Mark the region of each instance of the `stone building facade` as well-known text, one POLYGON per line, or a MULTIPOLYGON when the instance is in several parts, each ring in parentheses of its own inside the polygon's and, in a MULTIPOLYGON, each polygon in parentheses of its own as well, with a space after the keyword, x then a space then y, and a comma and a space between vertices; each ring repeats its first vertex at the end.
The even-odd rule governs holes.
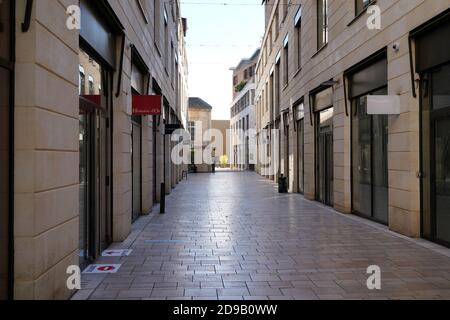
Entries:
POLYGON ((211 120, 211 126, 213 130, 217 130, 218 133, 219 131, 223 139, 220 143, 220 140, 216 145, 216 165, 222 167, 229 167, 230 161, 230 149, 229 145, 230 141, 229 133, 230 127, 230 120, 211 120))
POLYGON ((254 170, 256 161, 256 156, 253 160, 254 153, 250 152, 250 140, 252 137, 247 136, 248 130, 255 130, 256 126, 255 111, 255 91, 256 87, 255 78, 255 70, 260 54, 260 48, 254 52, 251 58, 241 60, 237 67, 233 68, 233 77, 234 93, 230 111, 231 147, 231 157, 230 162, 233 169, 249 170, 248 169, 254 170), (242 83, 241 87, 236 83, 242 83))
POLYGON ((213 148, 211 144, 212 136, 211 138, 212 120, 212 106, 202 99, 197 97, 189 97, 188 124, 188 130, 190 135, 191 145, 190 167, 190 171, 201 173, 212 172, 212 162, 213 148))
POLYGON ((450 227, 447 206, 450 198, 448 189, 450 166, 448 155, 450 138, 448 117, 450 90, 439 83, 448 82, 450 57, 448 46, 439 45, 450 37, 450 0, 378 0, 374 1, 352 0, 265 0, 266 30, 257 67, 256 109, 258 140, 259 155, 257 171, 275 181, 282 174, 288 178, 289 191, 302 193, 306 198, 319 201, 341 212, 357 214, 387 225, 392 230, 411 237, 423 237, 446 245, 450 244, 450 227), (265 170, 269 161, 279 158, 279 166, 271 170, 265 170), (270 129, 278 129, 280 134, 271 134, 270 129))
POLYGON ((94 1, 4 0, 1 4, 1 97, 2 119, 9 119, 2 128, 8 133, 2 141, 1 236, 0 298, 31 299, 66 299, 74 293, 66 287, 67 267, 73 265, 82 267, 97 258, 110 243, 123 241, 130 233, 132 222, 142 214, 149 214, 160 196, 160 183, 165 182, 167 194, 181 178, 182 168, 169 162, 171 140, 164 130, 165 124, 187 125, 187 66, 184 39, 187 23, 180 17, 180 2, 144 0, 135 1, 103 0, 94 1), (133 116, 132 95, 161 95, 163 102, 162 116, 133 116), (81 10, 80 30, 76 25, 77 7, 81 10), (10 89, 3 93, 3 79, 10 89))

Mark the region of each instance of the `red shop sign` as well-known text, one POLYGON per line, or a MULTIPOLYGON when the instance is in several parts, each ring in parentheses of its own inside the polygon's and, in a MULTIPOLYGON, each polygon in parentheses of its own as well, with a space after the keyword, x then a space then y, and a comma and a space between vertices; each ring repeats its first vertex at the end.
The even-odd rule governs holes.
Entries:
POLYGON ((86 107, 95 108, 102 108, 101 103, 101 95, 80 95, 80 103, 86 107))
POLYGON ((162 96, 152 95, 147 96, 141 95, 133 95, 132 100, 132 111, 133 115, 161 115, 162 106, 163 100, 162 96))

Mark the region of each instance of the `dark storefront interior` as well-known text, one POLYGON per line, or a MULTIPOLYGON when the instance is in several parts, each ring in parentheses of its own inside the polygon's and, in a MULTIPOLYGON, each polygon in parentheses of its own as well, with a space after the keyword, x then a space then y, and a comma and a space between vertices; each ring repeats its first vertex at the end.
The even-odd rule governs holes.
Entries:
POLYGON ((82 17, 80 35, 80 112, 79 116, 80 124, 80 233, 79 240, 80 262, 82 266, 96 258, 112 241, 112 104, 113 86, 112 75, 116 67, 116 41, 123 29, 118 23, 115 17, 110 17, 108 8, 102 0, 95 4, 85 1, 81 2, 82 17))
POLYGON ((4 0, 0 2, 0 109, 0 300, 8 299, 11 295, 12 283, 12 257, 10 256, 12 252, 12 199, 11 195, 12 187, 12 146, 11 142, 12 134, 12 115, 13 83, 12 79, 13 75, 13 62, 14 58, 13 37, 13 28, 11 19, 14 11, 14 1, 8 0, 4 0))
POLYGON ((420 74, 421 82, 420 88, 421 106, 421 172, 422 182, 421 186, 422 196, 422 236, 450 247, 450 116, 450 46, 441 44, 448 42, 450 38, 450 9, 434 19, 413 31, 411 35, 416 44, 416 72, 420 74))
POLYGON ((352 138, 352 212, 384 224, 388 224, 389 215, 388 190, 388 115, 371 115, 367 113, 367 95, 387 95, 387 63, 386 50, 381 51, 355 67, 345 74, 349 80, 349 99, 351 100, 352 138))
POLYGON ((316 138, 315 149, 316 177, 316 200, 328 206, 333 206, 334 202, 334 125, 333 90, 331 87, 323 88, 318 87, 312 94, 312 107, 314 111, 315 123, 314 122, 315 132, 315 140, 316 138))
MULTIPOLYGON (((143 123, 148 121, 147 117, 134 115, 131 117, 132 127, 131 159, 132 167, 132 221, 136 221, 140 217, 143 212, 142 207, 142 185, 143 163, 143 133, 142 129, 143 123)), ((131 83, 132 91, 133 95, 143 95, 148 94, 150 82, 149 70, 141 56, 133 45, 132 50, 132 60, 131 83)))
POLYGON ((304 163, 305 158, 304 149, 304 131, 305 127, 304 120, 304 103, 302 98, 300 101, 294 104, 294 119, 296 122, 295 128, 297 136, 297 187, 298 193, 303 194, 305 189, 304 172, 304 167, 305 169, 304 163))

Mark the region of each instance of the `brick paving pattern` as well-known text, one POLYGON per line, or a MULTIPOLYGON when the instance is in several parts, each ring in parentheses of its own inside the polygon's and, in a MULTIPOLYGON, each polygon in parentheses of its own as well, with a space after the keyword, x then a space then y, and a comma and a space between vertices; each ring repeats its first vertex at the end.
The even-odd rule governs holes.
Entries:
POLYGON ((117 274, 99 275, 83 275, 83 287, 72 299, 97 299, 218 300, 369 299, 450 299, 450 250, 421 240, 414 240, 397 235, 381 226, 353 216, 346 216, 295 194, 279 195, 275 185, 253 173, 224 172, 214 175, 204 174, 192 175, 180 184, 167 199, 165 215, 153 214, 141 218, 134 224, 132 233, 126 241, 110 248, 132 248, 131 256, 116 258, 100 258, 97 263, 121 263, 122 267, 117 274), (366 272, 368 265, 379 265, 382 271, 382 289, 370 291, 365 282, 369 276, 366 272))

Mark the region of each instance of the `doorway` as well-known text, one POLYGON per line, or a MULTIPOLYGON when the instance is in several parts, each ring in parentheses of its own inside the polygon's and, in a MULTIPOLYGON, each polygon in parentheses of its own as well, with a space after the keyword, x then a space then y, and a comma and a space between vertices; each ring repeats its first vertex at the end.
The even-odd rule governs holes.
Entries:
POLYGON ((297 171, 298 175, 297 177, 298 185, 298 193, 303 194, 304 194, 304 119, 302 119, 297 121, 297 167, 298 167, 297 171))
POLYGON ((334 108, 331 107, 316 113, 316 158, 316 200, 328 206, 333 206, 334 200, 333 188, 334 180, 334 173, 333 150, 334 146, 333 131, 333 120, 334 108))
POLYGON ((285 127, 285 156, 284 160, 285 160, 284 166, 285 170, 285 176, 287 180, 288 189, 290 185, 291 176, 290 165, 290 140, 289 124, 286 126, 285 127))
POLYGON ((441 67, 432 70, 422 75, 422 129, 421 127, 422 136, 422 232, 425 237, 448 246, 450 246, 450 212, 448 208, 450 207, 450 85, 450 63, 441 67))
POLYGON ((142 213, 142 146, 142 118, 139 116, 132 116, 131 120, 132 124, 132 142, 131 146, 132 168, 132 222, 136 221, 142 213))
MULTIPOLYGON (((354 212, 363 216, 384 224, 388 224, 389 214, 389 208, 388 197, 389 193, 388 184, 388 115, 371 115, 367 114, 367 95, 352 99, 352 205, 354 212)), ((369 94, 373 95, 387 95, 387 87, 369 94)))
POLYGON ((79 236, 79 247, 80 265, 84 266, 98 257, 101 252, 108 247, 112 240, 111 189, 110 183, 111 171, 111 131, 109 127, 111 107, 111 74, 108 68, 98 62, 92 54, 80 49, 79 57, 80 61, 80 80, 79 137, 79 236))
POLYGON ((13 23, 12 19, 14 11, 14 1, 7 0, 5 1, 0 1, 0 300, 5 300, 13 297, 13 221, 12 195, 13 189, 12 185, 13 175, 13 145, 12 141, 13 125, 13 107, 14 85, 13 76, 14 68, 13 23))

